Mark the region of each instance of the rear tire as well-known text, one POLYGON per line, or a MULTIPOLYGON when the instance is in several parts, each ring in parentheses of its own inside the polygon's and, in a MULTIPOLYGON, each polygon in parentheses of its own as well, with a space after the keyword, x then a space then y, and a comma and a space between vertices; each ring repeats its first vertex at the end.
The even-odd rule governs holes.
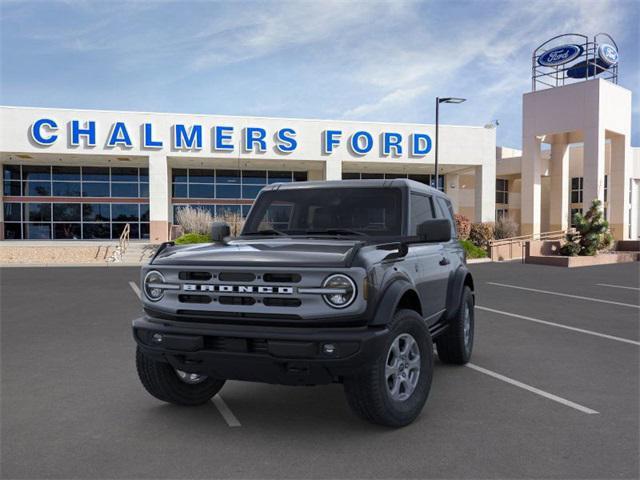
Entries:
POLYGON ((412 423, 421 412, 429 394, 433 373, 433 345, 427 326, 419 314, 412 310, 399 310, 394 316, 391 325, 389 337, 380 355, 357 375, 344 379, 344 388, 349 405, 356 414, 373 423, 391 427, 401 427, 412 423))
POLYGON ((184 372, 179 373, 168 363, 156 361, 144 355, 138 347, 136 353, 136 362, 138 374, 142 384, 151 395, 162 401, 182 406, 194 406, 201 405, 209 401, 224 385, 225 381, 206 377, 194 381, 185 376, 184 372))
POLYGON ((473 350, 474 332, 474 299, 473 294, 470 288, 465 286, 461 298, 461 303, 455 318, 451 319, 448 329, 440 336, 436 340, 437 351, 439 359, 445 363, 463 365, 469 362, 473 350))

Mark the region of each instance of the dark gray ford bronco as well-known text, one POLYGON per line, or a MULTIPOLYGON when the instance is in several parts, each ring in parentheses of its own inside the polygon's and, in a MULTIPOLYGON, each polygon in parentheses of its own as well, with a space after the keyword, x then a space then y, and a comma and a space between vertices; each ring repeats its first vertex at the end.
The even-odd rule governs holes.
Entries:
POLYGON ((238 238, 229 239, 229 225, 217 223, 212 226, 213 243, 186 247, 164 243, 142 273, 144 316, 133 321, 133 332, 137 345, 137 368, 141 382, 149 393, 161 400, 180 405, 197 405, 209 401, 228 379, 295 385, 343 383, 349 404, 357 414, 372 422, 395 427, 409 424, 419 415, 427 398, 432 380, 434 342, 441 362, 463 364, 470 360, 474 335, 474 283, 465 263, 464 252, 456 238, 451 201, 442 193, 415 181, 399 180, 356 180, 268 185, 259 195, 238 238))

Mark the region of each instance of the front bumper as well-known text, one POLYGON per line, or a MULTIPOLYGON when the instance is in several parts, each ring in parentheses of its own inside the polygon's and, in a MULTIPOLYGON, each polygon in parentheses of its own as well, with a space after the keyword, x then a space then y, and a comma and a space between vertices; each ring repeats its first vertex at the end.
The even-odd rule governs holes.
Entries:
POLYGON ((293 385, 325 384, 340 381, 342 377, 356 374, 362 367, 380 354, 389 333, 387 328, 358 327, 354 328, 316 328, 261 327, 238 325, 186 325, 181 322, 170 322, 146 316, 133 320, 133 331, 134 339, 144 354, 157 360, 169 362, 174 368, 184 371, 203 374, 216 378, 293 385))

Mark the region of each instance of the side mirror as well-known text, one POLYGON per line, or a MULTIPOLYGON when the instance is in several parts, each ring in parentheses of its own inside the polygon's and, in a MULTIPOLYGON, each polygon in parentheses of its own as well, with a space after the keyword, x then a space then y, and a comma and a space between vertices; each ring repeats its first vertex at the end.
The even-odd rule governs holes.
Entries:
POLYGON ((230 225, 225 222, 213 222, 211 229, 211 237, 213 242, 219 243, 223 243, 225 238, 229 237, 231 233, 230 225))
POLYGON ((431 219, 426 221, 425 221, 417 226, 417 235, 422 242, 447 242, 451 240, 451 222, 447 219, 431 219))

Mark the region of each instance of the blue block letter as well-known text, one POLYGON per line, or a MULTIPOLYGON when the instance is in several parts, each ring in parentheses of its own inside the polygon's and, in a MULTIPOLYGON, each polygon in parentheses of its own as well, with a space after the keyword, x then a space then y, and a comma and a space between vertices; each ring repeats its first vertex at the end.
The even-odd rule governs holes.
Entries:
POLYGON ((412 155, 416 156, 428 154, 431 150, 432 146, 432 141, 430 135, 417 133, 412 135, 412 155))
POLYGON ((215 132, 214 149, 222 151, 231 151, 234 149, 233 144, 225 143, 233 139, 232 138, 233 127, 227 126, 215 126, 215 132))
POLYGON ((324 133, 323 146, 323 150, 325 154, 331 154, 333 151, 335 146, 339 145, 340 141, 340 137, 342 134, 342 130, 325 130, 324 133))
POLYGON ((277 139, 276 148, 281 152, 286 153, 294 151, 297 147, 297 142, 295 138, 296 134, 295 130, 291 128, 283 128, 277 131, 277 139))
POLYGON ((163 141, 154 141, 152 134, 152 124, 148 123, 144 123, 143 144, 143 148, 163 148, 163 141))
POLYGON ((174 149, 181 149, 185 148, 190 149, 202 149, 202 125, 195 125, 188 131, 184 124, 176 124, 174 127, 174 149))
POLYGON ((132 147, 132 143, 128 132, 126 126, 123 122, 116 122, 113 126, 111 133, 107 142, 107 147, 114 147, 117 145, 121 145, 128 148, 132 147))
POLYGON ((96 136, 95 121, 89 121, 85 123, 85 128, 80 128, 80 122, 77 120, 73 120, 71 123, 72 134, 71 145, 74 146, 79 146, 80 142, 80 136, 84 136, 87 137, 87 146, 96 146, 96 136))
POLYGON ((383 135, 383 155, 391 155, 391 149, 393 148, 394 152, 393 155, 402 155, 403 150, 401 145, 402 139, 402 135, 398 133, 386 132, 383 135))
POLYGON ((362 155, 367 153, 372 150, 373 144, 373 139, 370 133, 363 131, 357 131, 352 135, 351 140, 351 148, 355 154, 362 155), (365 139, 365 143, 362 147, 360 144, 360 139, 365 139))
POLYGON ((50 131, 56 131, 58 128, 57 124, 54 120, 50 119, 43 118, 38 120, 32 124, 30 131, 32 139, 37 143, 44 146, 53 144, 57 140, 58 136, 54 134, 50 134, 49 136, 43 136, 42 127, 46 127, 50 131))
POLYGON ((245 151, 254 151, 254 145, 257 144, 259 152, 265 152, 267 148, 265 139, 266 135, 266 130, 262 128, 256 127, 248 127, 245 131, 245 151))

